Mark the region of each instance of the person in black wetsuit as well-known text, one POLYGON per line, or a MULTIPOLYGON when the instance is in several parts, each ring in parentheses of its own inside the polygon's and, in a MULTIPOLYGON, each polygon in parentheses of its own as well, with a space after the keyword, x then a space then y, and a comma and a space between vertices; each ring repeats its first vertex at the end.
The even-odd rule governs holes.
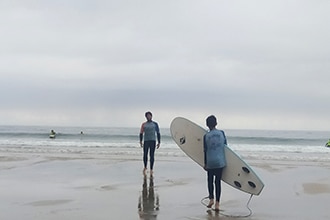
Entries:
POLYGON ((214 205, 214 186, 215 184, 216 197, 215 206, 215 210, 218 211, 220 210, 221 183, 221 181, 223 168, 226 166, 225 150, 224 148, 227 143, 226 135, 225 135, 224 131, 216 129, 217 121, 215 116, 211 115, 206 119, 206 123, 210 130, 204 136, 203 142, 204 152, 204 168, 207 172, 207 177, 209 196, 210 201, 207 207, 210 208, 214 205))
POLYGON ((142 123, 140 131, 139 140, 140 138, 140 145, 143 149, 143 159, 144 165, 143 174, 146 174, 147 168, 148 157, 148 153, 149 151, 150 161, 150 171, 151 175, 153 174, 154 160, 154 155, 156 147, 157 145, 157 150, 160 146, 160 141, 161 137, 159 128, 158 123, 152 120, 152 113, 149 111, 145 113, 145 116, 147 120, 146 122, 142 123), (156 146, 156 135, 157 136, 157 140, 158 142, 156 146))

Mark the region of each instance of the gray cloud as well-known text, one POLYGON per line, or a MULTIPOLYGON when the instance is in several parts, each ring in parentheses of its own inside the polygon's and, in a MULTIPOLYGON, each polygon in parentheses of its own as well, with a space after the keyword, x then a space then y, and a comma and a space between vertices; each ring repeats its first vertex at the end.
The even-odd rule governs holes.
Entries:
POLYGON ((328 40, 330 36, 328 10, 330 3, 323 1, 230 1, 210 1, 206 2, 192 1, 141 2, 131 1, 69 1, 1 1, 0 6, 0 19, 5 22, 1 25, 0 60, 0 94, 3 123, 21 123, 30 124, 43 122, 70 124, 81 123, 82 118, 87 118, 94 123, 83 122, 87 124, 122 124, 123 120, 116 120, 123 114, 130 117, 123 124, 134 126, 145 109, 157 110, 165 124, 176 115, 190 116, 197 120, 210 113, 218 112, 228 118, 227 127, 293 129, 328 129, 325 122, 330 120, 328 112, 330 96, 328 88, 329 76, 329 47, 328 40), (110 110, 115 117, 111 120, 106 116, 110 110))

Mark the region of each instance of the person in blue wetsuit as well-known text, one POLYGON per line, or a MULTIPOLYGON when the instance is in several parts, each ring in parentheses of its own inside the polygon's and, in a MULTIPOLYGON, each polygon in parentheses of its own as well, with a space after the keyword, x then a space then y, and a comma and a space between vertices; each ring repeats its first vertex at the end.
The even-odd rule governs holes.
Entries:
POLYGON ((221 181, 223 168, 226 166, 225 150, 224 148, 227 144, 227 140, 224 131, 216 129, 217 121, 216 116, 210 115, 206 120, 206 124, 210 130, 205 134, 203 138, 204 154, 204 168, 207 172, 207 178, 209 197, 209 203, 207 207, 210 208, 214 205, 214 183, 215 185, 215 191, 216 197, 215 210, 218 211, 220 210, 221 183, 221 181), (213 180, 215 176, 215 181, 213 180))
POLYGON ((152 113, 149 111, 145 113, 145 116, 147 120, 146 122, 142 123, 139 136, 140 140, 140 145, 143 149, 143 158, 144 166, 143 173, 146 174, 147 169, 148 157, 148 153, 149 151, 150 159, 150 173, 153 174, 154 160, 154 156, 156 147, 157 145, 157 150, 160 146, 160 142, 161 138, 160 131, 158 124, 158 123, 152 120, 152 113), (156 137, 158 142, 156 146, 156 144, 156 137))

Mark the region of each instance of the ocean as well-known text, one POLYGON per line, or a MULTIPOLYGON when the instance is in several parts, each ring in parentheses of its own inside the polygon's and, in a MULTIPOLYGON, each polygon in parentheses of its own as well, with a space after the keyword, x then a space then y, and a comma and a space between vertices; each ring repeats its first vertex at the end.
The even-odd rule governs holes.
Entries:
MULTIPOLYGON (((35 126, 0 126, 0 153, 20 153, 47 154, 72 154, 109 156, 114 155, 125 158, 127 155, 136 156, 141 156, 141 149, 139 145, 139 128, 122 128, 100 127, 57 127, 35 126), (56 131, 57 135, 55 139, 50 139, 49 134, 52 129, 56 131)), ((229 146, 244 159, 272 160, 291 161, 305 161, 330 162, 330 148, 324 147, 330 136, 330 132, 324 131, 296 131, 264 130, 225 130, 229 146)), ((156 156, 160 158, 173 157, 187 157, 175 143, 172 139, 168 128, 161 128, 162 141, 161 146, 156 152, 156 156)))

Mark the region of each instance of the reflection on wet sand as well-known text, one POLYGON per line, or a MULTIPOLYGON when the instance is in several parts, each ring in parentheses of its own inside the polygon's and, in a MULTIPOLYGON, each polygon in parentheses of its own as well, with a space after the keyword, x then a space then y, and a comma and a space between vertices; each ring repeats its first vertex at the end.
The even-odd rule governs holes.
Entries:
POLYGON ((208 213, 207 217, 207 220, 216 220, 223 219, 222 217, 224 216, 221 216, 221 219, 220 216, 219 212, 218 212, 211 210, 207 210, 207 215, 208 213))
POLYGON ((138 211, 140 219, 147 219, 145 220, 157 219, 157 217, 159 210, 159 197, 157 193, 155 195, 153 178, 154 177, 150 176, 149 181, 149 187, 148 184, 148 180, 147 175, 144 175, 142 187, 142 193, 139 197, 138 206, 138 211))

